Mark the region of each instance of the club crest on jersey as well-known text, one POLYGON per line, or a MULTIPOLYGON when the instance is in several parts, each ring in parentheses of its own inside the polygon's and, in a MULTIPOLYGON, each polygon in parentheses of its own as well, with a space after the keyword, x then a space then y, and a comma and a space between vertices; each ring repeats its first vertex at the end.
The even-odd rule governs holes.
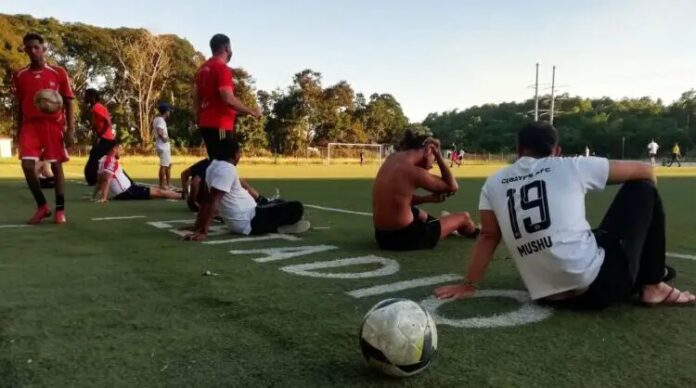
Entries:
POLYGON ((55 87, 56 85, 57 84, 53 81, 50 81, 49 83, 50 87, 55 87))

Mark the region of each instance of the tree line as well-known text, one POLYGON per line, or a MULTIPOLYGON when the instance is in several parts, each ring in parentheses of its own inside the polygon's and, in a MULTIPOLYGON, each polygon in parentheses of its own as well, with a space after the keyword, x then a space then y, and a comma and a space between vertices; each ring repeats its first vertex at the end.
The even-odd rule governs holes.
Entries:
MULTIPOLYGON (((14 100, 10 86, 12 70, 25 66, 28 61, 22 51, 22 37, 27 31, 43 34, 48 43, 50 61, 65 67, 71 77, 73 89, 79 97, 87 87, 98 87, 111 113, 120 142, 149 149, 152 142, 150 123, 159 102, 167 102, 174 108, 170 118, 171 138, 176 146, 191 147, 201 145, 201 140, 195 128, 192 100, 195 71, 206 58, 186 40, 174 35, 155 35, 144 29, 120 28, 116 29, 102 28, 80 23, 62 23, 54 19, 38 19, 25 15, 0 15, 0 83, 0 134, 9 135, 13 133, 14 100)), ((320 72, 308 69, 297 72, 287 87, 269 91, 258 90, 250 73, 242 68, 234 69, 236 93, 246 105, 263 107, 264 119, 239 118, 235 128, 249 151, 289 155, 304 154, 308 148, 336 142, 395 144, 407 127, 432 132, 448 149, 454 144, 470 153, 513 152, 515 133, 520 126, 533 119, 534 100, 475 106, 461 111, 455 110, 429 114, 422 123, 410 123, 396 98, 389 93, 377 93, 367 96, 354 90, 347 81, 325 86, 320 72)), ((683 93, 680 99, 668 105, 648 97, 614 100, 606 97, 591 99, 566 94, 557 96, 554 123, 558 129, 565 153, 583 153, 586 146, 598 155, 633 158, 643 156, 648 142, 654 138, 665 150, 678 141, 683 149, 693 149, 696 136, 696 91, 690 90, 683 93)), ((90 144, 90 135, 85 113, 80 112, 76 133, 78 144, 90 144)), ((542 107, 549 107, 549 95, 541 98, 542 107)), ((548 110, 542 111, 542 119, 548 119, 548 110)))

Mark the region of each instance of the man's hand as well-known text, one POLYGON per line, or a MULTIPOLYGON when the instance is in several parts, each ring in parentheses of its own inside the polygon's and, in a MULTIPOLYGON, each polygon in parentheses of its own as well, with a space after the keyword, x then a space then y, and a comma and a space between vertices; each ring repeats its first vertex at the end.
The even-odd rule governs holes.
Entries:
POLYGON ((476 289, 473 285, 465 283, 464 284, 443 286, 435 289, 434 294, 438 300, 452 299, 463 299, 468 298, 474 295, 476 291, 476 289))
POLYGON ((445 201, 449 194, 445 193, 434 193, 427 196, 426 197, 429 203, 441 203, 445 201))
POLYGON ((254 107, 249 109, 249 115, 257 119, 262 117, 263 113, 261 108, 259 107, 254 107))
POLYGON ((207 238, 207 234, 198 232, 195 232, 184 236, 184 240, 187 241, 202 241, 206 239, 207 238))
POLYGON ((107 203, 108 201, 108 199, 106 198, 100 198, 96 200, 96 203, 101 203, 99 204, 107 203))

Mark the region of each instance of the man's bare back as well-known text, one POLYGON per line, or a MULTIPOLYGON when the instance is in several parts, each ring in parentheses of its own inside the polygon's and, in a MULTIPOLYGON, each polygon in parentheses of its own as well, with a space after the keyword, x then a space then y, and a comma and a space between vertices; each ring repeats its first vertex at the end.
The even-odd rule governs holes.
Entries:
POLYGON ((417 188, 414 179, 414 169, 425 170, 420 167, 416 167, 405 152, 399 152, 389 156, 385 161, 379 171, 373 185, 373 223, 376 228, 382 230, 397 230, 408 226, 413 220, 411 205, 412 197, 417 188))

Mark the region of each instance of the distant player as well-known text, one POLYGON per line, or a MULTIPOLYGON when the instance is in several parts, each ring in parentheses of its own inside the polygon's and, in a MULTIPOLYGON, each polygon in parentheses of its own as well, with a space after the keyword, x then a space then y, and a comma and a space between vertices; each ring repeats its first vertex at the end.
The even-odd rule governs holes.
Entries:
POLYGON ((153 120, 152 124, 153 134, 155 138, 155 149, 159 158, 159 187, 166 190, 166 189, 170 188, 171 168, 171 149, 169 136, 166 121, 170 114, 170 109, 169 105, 165 103, 161 103, 158 107, 159 114, 153 120))
POLYGON ((193 233, 185 237, 187 240, 200 241, 207 237, 210 223, 213 217, 218 214, 232 233, 244 235, 257 235, 271 233, 302 233, 307 231, 311 226, 309 222, 302 219, 304 208, 301 202, 295 201, 274 201, 263 205, 259 199, 260 195, 255 189, 240 179, 237 169, 241 156, 241 151, 239 145, 235 140, 229 138, 224 141, 223 151, 218 155, 226 158, 222 160, 213 160, 207 170, 206 175, 206 181, 209 191, 210 200, 203 203, 198 213, 193 233))
POLYGON ((183 195, 186 200, 188 206, 191 211, 197 212, 205 199, 205 195, 207 190, 205 178, 207 169, 211 162, 209 159, 203 159, 184 170, 181 174, 181 182, 183 195))
POLYGON ((454 164, 457 164, 457 166, 461 166, 460 154, 457 152, 456 148, 454 148, 451 150, 450 157, 451 161, 450 166, 450 168, 453 168, 454 164))
POLYGON ((66 223, 64 191, 64 176, 62 163, 69 160, 64 141, 70 142, 74 130, 73 109, 72 101, 74 97, 66 71, 61 67, 47 64, 45 58, 46 50, 44 38, 40 34, 30 33, 23 37, 24 50, 31 63, 13 74, 13 83, 18 109, 18 133, 21 163, 27 184, 34 198, 38 208, 33 216, 28 220, 28 224, 37 224, 52 214, 42 192, 35 168, 36 161, 42 158, 50 164, 55 178, 55 224, 66 223), (64 104, 63 108, 54 113, 46 113, 38 109, 34 103, 34 96, 43 89, 55 90, 62 96, 64 104), (67 132, 63 132, 67 123, 67 132))
POLYGON ((673 163, 676 161, 678 165, 678 167, 682 167, 680 162, 681 154, 679 144, 675 142, 673 147, 672 150, 672 157, 668 165, 668 167, 672 167, 673 163))
POLYGON ((120 145, 115 145, 99 162, 99 181, 95 188, 94 197, 97 203, 104 203, 108 202, 110 197, 114 200, 146 200, 158 198, 171 199, 182 199, 182 194, 174 191, 161 189, 157 187, 150 187, 137 184, 132 181, 119 163, 120 155, 120 145))
POLYGON ((439 241, 456 232, 469 236, 475 236, 479 231, 467 212, 457 213, 436 219, 415 206, 426 203, 442 203, 448 196, 458 192, 458 185, 441 154, 439 141, 423 135, 416 135, 412 130, 407 130, 399 146, 399 151, 389 156, 382 165, 373 184, 373 222, 375 230, 375 237, 379 247, 386 250, 411 250, 433 248, 439 241), (441 177, 428 173, 437 162, 441 177), (418 189, 428 190, 431 195, 421 196, 415 194, 418 189))
POLYGON ((650 160, 652 168, 656 166, 656 159, 659 146, 655 141, 653 138, 650 143, 649 143, 647 147, 650 160))
POLYGON ((364 160, 364 150, 361 150, 359 156, 360 162, 360 166, 363 166, 364 160))
POLYGON ((242 103, 240 99, 234 95, 233 70, 227 66, 232 56, 232 51, 229 37, 222 34, 215 34, 210 41, 210 46, 213 56, 202 65, 198 70, 195 77, 195 90, 194 103, 199 130, 207 149, 209 160, 224 160, 223 151, 225 144, 225 139, 233 136, 236 115, 248 115, 258 118, 262 115, 260 108, 251 108, 242 103))
POLYGON ((90 151, 89 157, 84 169, 85 180, 89 186, 95 185, 98 179, 99 160, 116 144, 115 133, 113 129, 110 115, 107 109, 102 103, 99 93, 96 89, 90 88, 85 91, 84 96, 84 101, 90 114, 90 122, 92 130, 96 136, 95 140, 90 151))
POLYGON ((586 145, 584 153, 585 158, 586 157, 590 157, 590 150, 589 146, 586 145))
POLYGON ((525 126, 518 133, 518 161, 487 179, 481 191, 479 207, 483 228, 472 252, 466 279, 463 284, 441 287, 435 290, 437 298, 465 298, 474 295, 499 243, 502 239, 513 258, 531 298, 556 306, 580 309, 598 309, 636 297, 647 305, 676 305, 693 304, 696 299, 691 293, 680 291, 664 282, 676 274, 665 263, 665 217, 661 199, 656 187, 653 169, 646 163, 615 161, 595 157, 561 158, 557 132, 550 124, 537 122, 525 126), (585 215, 585 196, 588 191, 604 190, 607 184, 622 184, 598 229, 592 230, 585 215))

